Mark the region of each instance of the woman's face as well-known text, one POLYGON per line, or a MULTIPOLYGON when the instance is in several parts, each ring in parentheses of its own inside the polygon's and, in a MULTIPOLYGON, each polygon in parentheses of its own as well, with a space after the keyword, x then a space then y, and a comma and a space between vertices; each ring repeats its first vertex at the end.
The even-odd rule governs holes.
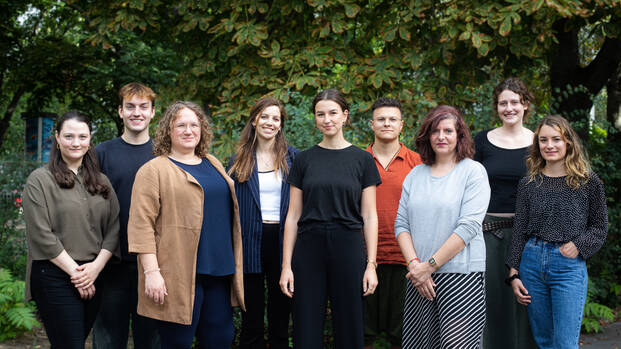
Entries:
POLYGON ((60 132, 55 132, 55 138, 59 148, 63 160, 67 163, 72 163, 81 160, 88 150, 90 145, 91 135, 87 123, 79 121, 75 119, 69 119, 63 122, 60 132))
POLYGON ((431 133, 430 140, 431 146, 433 150, 436 155, 450 155, 456 152, 457 137, 457 133, 454 119, 452 117, 441 120, 436 128, 431 133))
POLYGON ((321 131, 324 136, 333 136, 342 132, 342 128, 348 117, 348 110, 343 111, 338 103, 331 100, 321 100, 315 104, 315 119, 317 128, 321 131))
POLYGON ((522 104, 520 95, 510 90, 504 90, 498 95, 498 99, 497 110, 499 116, 504 125, 511 125, 522 124, 525 112, 529 106, 522 104))
POLYGON ((171 147, 173 151, 183 153, 193 152, 200 140, 201 136, 201 127, 200 122, 196 114, 191 110, 187 108, 183 108, 179 112, 174 122, 173 123, 170 135, 171 139, 171 147))
POLYGON ((258 114, 253 124, 255 127, 257 137, 264 140, 268 141, 274 139, 277 134, 281 128, 281 117, 280 108, 276 105, 267 107, 258 114))
POLYGON ((547 125, 543 125, 540 130, 538 136, 538 142, 541 155, 546 162, 546 165, 560 161, 564 161, 566 155, 567 145, 565 139, 558 130, 553 127, 547 125))

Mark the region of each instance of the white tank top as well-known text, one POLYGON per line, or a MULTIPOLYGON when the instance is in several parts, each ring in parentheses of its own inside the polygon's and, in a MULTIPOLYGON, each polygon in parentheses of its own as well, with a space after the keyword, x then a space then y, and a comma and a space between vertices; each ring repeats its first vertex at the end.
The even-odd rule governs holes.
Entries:
POLYGON ((281 196, 282 176, 279 170, 276 175, 273 170, 268 172, 258 172, 259 185, 260 201, 262 220, 267 221, 280 221, 280 204, 281 196))

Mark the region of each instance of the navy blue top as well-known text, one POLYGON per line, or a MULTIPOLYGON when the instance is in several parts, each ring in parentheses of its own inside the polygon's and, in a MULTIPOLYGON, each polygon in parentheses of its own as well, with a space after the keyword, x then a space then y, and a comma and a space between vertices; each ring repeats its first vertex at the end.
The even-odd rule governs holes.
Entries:
MULTIPOLYGON (((235 189, 239 207, 239 212, 242 234, 243 256, 244 273, 262 273, 261 247, 262 235, 262 220, 260 202, 260 192, 257 166, 255 157, 255 164, 252 172, 247 181, 239 183, 233 174, 231 176, 235 181, 235 189)), ((289 205, 289 190, 290 186, 287 182, 287 176, 283 174, 281 191, 280 214, 280 243, 279 250, 282 259, 282 249, 284 225, 289 205)), ((293 160, 298 152, 296 148, 289 146, 286 157, 287 164, 291 170, 293 160)), ((234 156, 229 162, 229 169, 234 161, 234 156)))
POLYGON ((230 191, 228 185, 222 176, 217 170, 207 159, 203 158, 200 164, 192 165, 185 164, 171 159, 175 164, 195 178, 202 187, 204 192, 202 225, 198 248, 197 258, 196 273, 217 276, 229 275, 235 273, 235 268, 231 237, 232 227, 232 203, 230 191))
POLYGON ((120 136, 111 140, 101 143, 95 148, 98 159, 100 169, 109 179, 118 199, 120 208, 119 214, 120 226, 119 239, 121 260, 126 261, 136 262, 136 255, 128 253, 127 227, 131 202, 131 196, 134 180, 137 172, 142 165, 154 158, 153 151, 153 144, 150 138, 145 144, 136 145, 130 144, 124 141, 120 136))

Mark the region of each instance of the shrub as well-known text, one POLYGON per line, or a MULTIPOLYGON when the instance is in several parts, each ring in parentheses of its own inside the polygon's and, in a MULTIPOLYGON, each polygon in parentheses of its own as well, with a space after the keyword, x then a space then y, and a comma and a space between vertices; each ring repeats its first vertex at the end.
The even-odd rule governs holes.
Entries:
POLYGON ((35 305, 31 302, 25 302, 24 295, 25 283, 19 280, 15 280, 8 270, 0 268, 0 341, 14 338, 23 333, 28 331, 32 331, 34 327, 41 327, 35 316, 35 305))

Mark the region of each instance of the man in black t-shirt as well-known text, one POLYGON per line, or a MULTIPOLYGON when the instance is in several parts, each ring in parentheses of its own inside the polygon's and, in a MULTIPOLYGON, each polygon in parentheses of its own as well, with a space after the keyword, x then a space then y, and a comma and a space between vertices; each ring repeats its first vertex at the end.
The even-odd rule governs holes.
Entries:
POLYGON ((110 261, 101 275, 104 286, 101 306, 93 330, 93 349, 107 349, 126 348, 131 318, 132 335, 135 348, 159 348, 160 344, 156 321, 136 314, 138 289, 136 256, 128 253, 127 227, 132 189, 136 173, 143 164, 153 158, 153 144, 149 134, 149 124, 154 115, 154 102, 156 95, 150 88, 142 84, 133 82, 125 85, 119 91, 119 100, 118 113, 124 124, 124 130, 121 136, 97 145, 96 150, 101 170, 109 179, 117 195, 120 206, 120 261, 110 261))

